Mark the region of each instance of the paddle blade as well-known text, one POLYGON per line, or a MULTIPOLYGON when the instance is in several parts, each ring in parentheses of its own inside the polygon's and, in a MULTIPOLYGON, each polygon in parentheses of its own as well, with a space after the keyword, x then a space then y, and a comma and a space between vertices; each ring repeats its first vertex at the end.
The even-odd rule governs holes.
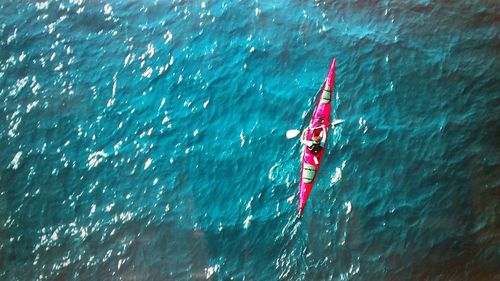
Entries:
POLYGON ((286 137, 289 139, 294 138, 300 134, 300 131, 298 130, 288 130, 286 133, 286 137))
POLYGON ((331 124, 332 127, 342 123, 346 120, 340 119, 335 119, 331 124))

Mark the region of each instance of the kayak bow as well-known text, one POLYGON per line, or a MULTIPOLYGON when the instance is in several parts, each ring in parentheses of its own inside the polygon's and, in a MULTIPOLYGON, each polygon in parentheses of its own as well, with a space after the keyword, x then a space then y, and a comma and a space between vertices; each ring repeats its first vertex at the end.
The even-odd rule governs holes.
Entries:
MULTIPOLYGON (((307 139, 310 140, 313 135, 317 135, 321 131, 320 127, 324 124, 327 136, 329 128, 331 111, 331 102, 335 76, 336 59, 334 58, 331 64, 326 78, 318 95, 313 115, 309 125, 310 130, 308 130, 307 139)), ((303 145, 303 149, 300 182, 300 186, 298 212, 298 216, 300 217, 304 209, 314 183, 322 158, 326 146, 327 140, 326 140, 323 147, 315 154, 305 145, 303 145)))

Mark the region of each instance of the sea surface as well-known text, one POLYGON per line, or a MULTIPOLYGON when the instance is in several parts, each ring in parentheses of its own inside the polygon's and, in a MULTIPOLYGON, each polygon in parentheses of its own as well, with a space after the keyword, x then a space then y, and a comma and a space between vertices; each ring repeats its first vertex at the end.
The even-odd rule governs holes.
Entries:
POLYGON ((0 280, 500 280, 500 5, 498 1, 243 1, 89 0, 49 1, 0 1, 0 280), (301 148, 298 139, 286 139, 286 130, 303 128, 308 123, 315 99, 333 57, 338 58, 332 118, 346 120, 330 132, 325 156, 303 218, 296 221, 301 148))

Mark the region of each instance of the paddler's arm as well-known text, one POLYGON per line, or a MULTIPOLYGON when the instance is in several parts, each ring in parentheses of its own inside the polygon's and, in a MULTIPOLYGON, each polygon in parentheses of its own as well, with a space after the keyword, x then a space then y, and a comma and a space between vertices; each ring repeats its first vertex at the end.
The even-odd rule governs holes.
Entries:
POLYGON ((326 129, 325 125, 320 126, 322 127, 322 135, 321 146, 323 147, 326 141, 327 133, 326 134, 326 129))
POLYGON ((323 139, 322 137, 321 142, 323 142, 323 144, 326 140, 326 129, 325 125, 321 125, 321 129, 323 130, 323 139))
POLYGON ((326 127, 325 125, 321 125, 319 126, 318 126, 310 128, 308 129, 314 130, 319 129, 323 129, 324 132, 326 127))
POLYGON ((311 141, 308 141, 306 140, 307 136, 308 129, 305 129, 302 134, 300 140, 301 143, 305 145, 310 146, 312 144, 311 141))

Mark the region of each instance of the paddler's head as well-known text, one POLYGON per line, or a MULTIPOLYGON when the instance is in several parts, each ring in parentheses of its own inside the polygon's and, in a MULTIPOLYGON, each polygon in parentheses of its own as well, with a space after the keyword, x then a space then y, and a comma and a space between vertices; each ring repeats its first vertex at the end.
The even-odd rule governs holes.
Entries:
POLYGON ((319 143, 321 140, 322 139, 320 135, 315 135, 312 137, 312 141, 317 142, 315 143, 319 143))

